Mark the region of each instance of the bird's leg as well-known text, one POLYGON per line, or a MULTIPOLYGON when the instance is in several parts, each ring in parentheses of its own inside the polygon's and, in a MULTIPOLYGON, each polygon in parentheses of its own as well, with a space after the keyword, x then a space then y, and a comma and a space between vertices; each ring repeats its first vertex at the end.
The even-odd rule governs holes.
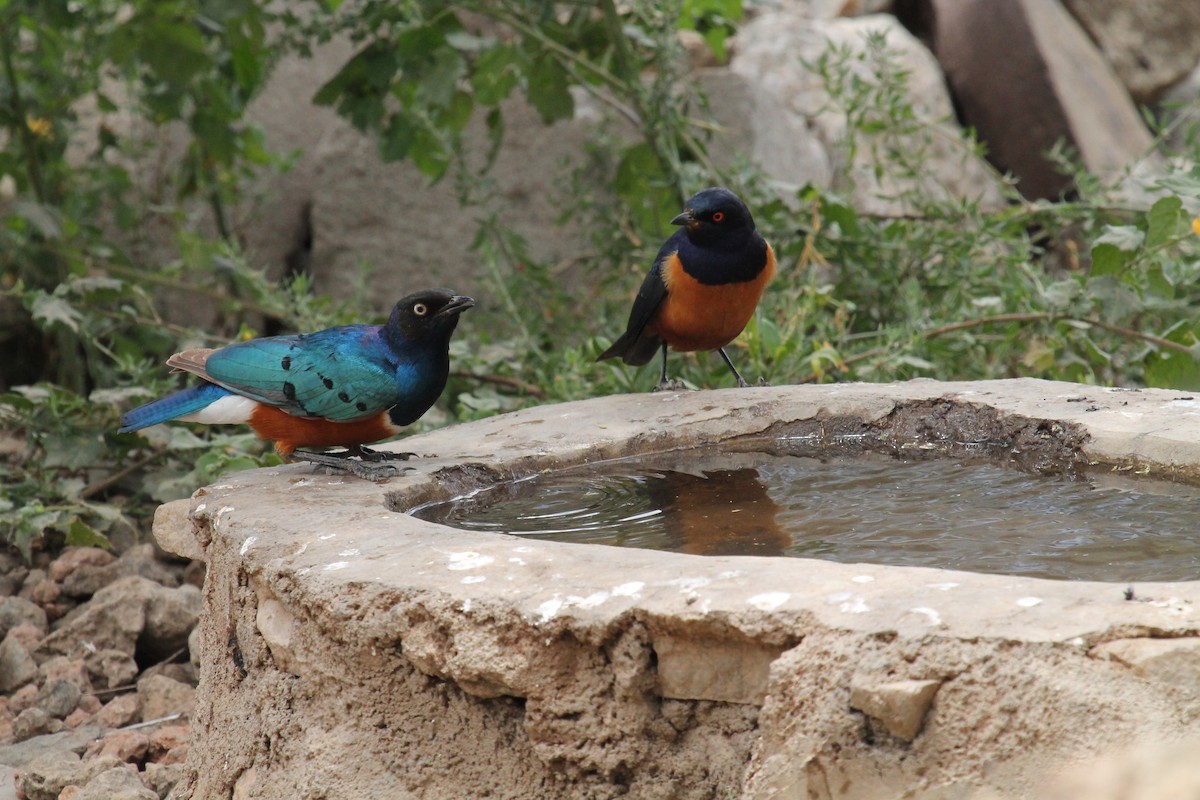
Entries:
MULTIPOLYGON (((735 377, 739 388, 746 388, 750 385, 743 377, 736 368, 729 357, 726 353, 723 348, 718 348, 719 353, 735 377)), ((768 386, 764 379, 760 378, 757 385, 764 386, 768 386)))
POLYGON ((667 356, 668 344, 664 342, 661 349, 662 355, 662 363, 659 383, 656 386, 652 391, 673 391, 687 388, 682 380, 672 380, 667 378, 667 356))
POLYGON ((414 468, 405 466, 403 467, 392 464, 370 464, 350 458, 349 452, 323 453, 295 449, 290 455, 290 459, 316 464, 340 472, 346 472, 366 480, 377 481, 396 476, 402 472, 414 468))

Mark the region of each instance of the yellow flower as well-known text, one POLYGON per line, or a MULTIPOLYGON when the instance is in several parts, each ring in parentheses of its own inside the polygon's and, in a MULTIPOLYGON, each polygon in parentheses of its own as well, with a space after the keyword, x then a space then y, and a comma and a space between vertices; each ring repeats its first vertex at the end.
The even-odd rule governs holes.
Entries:
POLYGON ((51 122, 46 119, 27 116, 26 120, 26 124, 29 130, 37 137, 49 140, 53 138, 53 127, 51 122))
POLYGON ((1200 236, 1200 217, 1194 217, 1191 223, 1191 229, 1195 235, 1200 236))

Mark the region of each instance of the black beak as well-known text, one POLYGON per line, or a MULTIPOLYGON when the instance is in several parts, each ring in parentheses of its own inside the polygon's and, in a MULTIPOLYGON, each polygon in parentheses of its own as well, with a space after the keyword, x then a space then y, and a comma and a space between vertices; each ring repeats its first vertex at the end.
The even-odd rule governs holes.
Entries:
POLYGON ((670 221, 672 225, 685 226, 690 226, 696 222, 692 209, 686 209, 670 221))
POLYGON ((451 297, 450 301, 437 312, 436 316, 441 317, 445 317, 457 315, 475 306, 475 301, 470 296, 455 295, 451 297))

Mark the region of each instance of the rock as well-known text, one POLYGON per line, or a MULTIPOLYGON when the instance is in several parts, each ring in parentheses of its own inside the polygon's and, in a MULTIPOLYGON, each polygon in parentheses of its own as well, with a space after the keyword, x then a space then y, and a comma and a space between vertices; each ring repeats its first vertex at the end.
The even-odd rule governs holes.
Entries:
POLYGON ((186 769, 182 763, 164 764, 151 762, 146 764, 141 777, 143 784, 156 793, 160 800, 165 800, 172 789, 182 778, 186 769))
POLYGON ((115 561, 116 557, 110 551, 96 547, 77 547, 67 549, 56 559, 49 566, 47 571, 50 579, 60 583, 81 566, 105 566, 115 561))
POLYGON ((61 733, 38 736, 22 742, 0 746, 0 764, 16 767, 23 767, 36 759, 45 755, 69 751, 81 753, 91 741, 101 736, 106 732, 96 725, 86 725, 74 730, 65 730, 61 733))
POLYGON ((45 683, 41 688, 35 703, 35 708, 39 708, 46 712, 49 716, 60 720, 71 714, 77 707, 82 694, 79 688, 75 683, 68 680, 59 678, 45 683))
POLYGON ((37 696, 39 688, 36 684, 27 684, 8 697, 8 707, 14 714, 18 714, 22 711, 32 706, 37 696))
POLYGON ((139 670, 136 662, 132 656, 118 650, 105 649, 86 654, 84 662, 93 685, 96 689, 111 689, 124 686, 131 686, 136 678, 139 670))
POLYGON ((14 741, 19 742, 44 734, 57 732, 53 729, 53 722, 59 722, 60 730, 62 725, 61 721, 53 719, 49 713, 40 707, 34 706, 21 711, 14 720, 13 727, 14 741))
POLYGON ((197 586, 199 588, 203 587, 207 569, 206 564, 202 561, 197 560, 191 562, 184 567, 182 579, 184 583, 197 586))
POLYGON ((934 11, 934 48, 958 100, 964 121, 975 128, 987 146, 991 159, 1002 169, 1010 171, 1019 179, 1018 188, 1025 197, 1055 199, 1070 188, 1070 178, 1061 174, 1046 154, 1060 139, 1075 147, 1084 165, 1102 178, 1116 178, 1124 168, 1150 148, 1151 136, 1123 86, 1083 30, 1057 2, 1026 0, 998 3, 993 0, 930 0, 934 11))
POLYGON ((850 706, 866 714, 883 725, 889 734, 905 741, 911 741, 919 732, 931 703, 942 682, 938 680, 902 680, 879 683, 853 681, 850 687, 850 706))
POLYGON ((75 729, 89 722, 95 715, 95 711, 90 711, 82 707, 78 707, 63 719, 64 723, 67 729, 75 729))
POLYGON ((204 550, 195 536, 194 529, 189 518, 191 506, 191 498, 184 498, 159 505, 155 512, 152 530, 156 541, 163 550, 181 557, 197 561, 204 560, 204 550))
POLYGON ((144 732, 136 730, 115 730, 90 745, 84 755, 85 759, 96 757, 112 757, 127 763, 141 763, 145 758, 150 746, 149 738, 144 732))
POLYGON ((189 743, 183 743, 169 751, 158 759, 158 763, 166 765, 175 764, 182 764, 186 762, 189 750, 189 743))
POLYGON ((70 681, 78 687, 81 693, 90 693, 93 688, 85 661, 58 656, 48 660, 41 665, 40 672, 43 682, 47 682, 61 679, 70 681))
POLYGON ((106 728, 119 728, 130 724, 138 719, 140 710, 139 696, 135 693, 131 692, 113 698, 98 711, 95 716, 96 724, 106 728))
POLYGON ((1114 660, 1126 665, 1144 677, 1185 688, 1193 693, 1200 693, 1200 637, 1182 637, 1166 639, 1141 638, 1116 640, 1099 645, 1091 650, 1092 657, 1114 660))
POLYGON ((87 782, 81 791, 72 796, 72 800, 158 800, 158 794, 143 785, 135 768, 127 765, 112 768, 100 773, 87 782))
POLYGON ((29 570, 18 594, 21 598, 32 601, 31 595, 35 587, 47 578, 46 570, 39 568, 29 570))
POLYGON ((20 772, 19 785, 26 800, 57 800, 68 786, 85 784, 98 774, 121 765, 117 760, 108 758, 91 761, 82 761, 79 755, 69 750, 64 750, 45 754, 29 762, 20 772))
POLYGON ((27 575, 28 568, 23 560, 15 554, 8 552, 0 552, 0 596, 11 596, 17 594, 27 575))
POLYGON ((148 760, 157 761, 178 748, 187 745, 190 737, 190 725, 164 725, 151 733, 149 739, 148 760))
POLYGON ((1137 102, 1141 104, 1153 103, 1168 89, 1184 78, 1200 61, 1200 4, 1163 0, 1141 0, 1134 4, 1120 0, 1064 0, 1066 7, 1096 42, 1110 65, 1137 102))
POLYGON ((63 619, 58 628, 40 642, 35 652, 35 657, 105 649, 116 650, 131 656, 135 653, 137 641, 145 626, 146 606, 162 587, 142 577, 127 577, 119 580, 97 591, 90 601, 74 610, 63 619))
POLYGON ((163 675, 176 681, 194 686, 198 685, 197 672, 190 662, 163 662, 155 665, 143 671, 139 677, 144 679, 153 675, 163 675))
POLYGON ((26 623, 31 625, 43 632, 47 631, 48 623, 45 611, 28 599, 20 597, 11 596, 0 598, 0 637, 6 636, 10 630, 26 623))
POLYGON ((46 635, 46 631, 31 623, 23 623, 9 630, 5 637, 13 639, 25 646, 27 650, 32 650, 37 643, 46 635))
POLYGON ((142 709, 141 714, 143 721, 156 720, 182 713, 189 716, 192 712, 195 699, 195 689, 191 686, 174 680, 163 675, 153 675, 138 681, 138 694, 142 709))
POLYGON ((0 693, 8 694, 23 686, 38 677, 38 668, 36 663, 25 646, 16 637, 8 636, 0 644, 0 693))
POLYGON ((841 191, 860 213, 883 214, 913 213, 903 197, 915 190, 930 197, 976 199, 988 208, 998 208, 1004 203, 999 181, 989 166, 958 141, 962 134, 951 122, 955 115, 940 67, 926 48, 889 15, 815 20, 801 8, 783 5, 760 14, 740 27, 728 72, 700 73, 717 118, 727 130, 717 133, 710 151, 719 158, 721 153, 744 153, 769 170, 773 181, 796 189, 808 183, 841 191), (856 151, 848 149, 847 114, 835 104, 822 78, 806 66, 829 52, 831 44, 851 53, 847 68, 853 80, 877 85, 881 79, 855 58, 867 54, 869 35, 884 34, 891 57, 909 74, 906 101, 922 124, 895 142, 896 131, 875 134, 855 131, 856 151), (896 147, 925 154, 920 174, 904 176, 898 170, 875 172, 879 164, 873 153, 876 143, 882 148, 896 147))
POLYGON ((193 629, 188 638, 189 660, 194 669, 198 674, 201 664, 200 658, 202 650, 201 649, 202 629, 198 626, 193 629))
POLYGON ((53 603, 58 599, 61 593, 59 585, 48 577, 45 577, 32 587, 29 593, 29 599, 38 605, 44 608, 53 603))
POLYGON ((201 591, 193 585, 184 585, 177 588, 160 590, 147 606, 144 630, 139 641, 139 651, 149 660, 154 661, 171 656, 187 647, 188 636, 196 625, 201 605, 201 591))
POLYGON ((63 593, 74 598, 92 596, 121 577, 141 577, 166 587, 176 587, 180 582, 177 573, 166 566, 156 557, 153 545, 141 544, 130 548, 115 561, 102 565, 81 565, 65 578, 62 587, 63 593))

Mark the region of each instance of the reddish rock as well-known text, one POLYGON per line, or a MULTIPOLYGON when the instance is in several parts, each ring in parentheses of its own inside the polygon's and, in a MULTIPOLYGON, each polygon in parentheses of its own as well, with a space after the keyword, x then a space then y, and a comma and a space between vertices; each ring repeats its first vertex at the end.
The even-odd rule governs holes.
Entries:
POLYGON ((68 729, 75 729, 89 721, 93 716, 95 712, 90 712, 81 707, 78 707, 64 718, 64 723, 68 729))
POLYGON ((85 663, 94 686, 99 689, 113 689, 119 687, 132 685, 138 674, 137 664, 132 656, 117 650, 106 649, 94 651, 85 656, 85 663))
POLYGON ((95 717, 95 723, 106 728, 119 728, 134 722, 138 717, 140 708, 138 696, 134 693, 128 693, 113 698, 98 711, 95 717))
POLYGON ((86 711, 91 714, 97 713, 103 707, 103 703, 96 695, 88 693, 82 696, 78 707, 86 711))
POLYGON ((61 591, 59 584, 47 577, 42 579, 30 589, 28 599, 40 606, 44 608, 53 603, 59 598, 61 591))
POLYGON ((195 698, 195 689, 190 685, 176 681, 163 675, 155 675, 138 681, 138 693, 142 707, 142 720, 147 721, 165 718, 178 713, 191 714, 194 706, 195 698))
POLYGON ((65 657, 54 657, 44 662, 40 668, 41 677, 44 682, 50 682, 58 680, 65 680, 74 684, 83 693, 90 693, 93 688, 85 662, 80 659, 72 659, 65 657))
POLYGON ((148 756, 149 761, 160 761, 171 752, 181 747, 186 747, 190 736, 190 725, 166 725, 154 731, 150 736, 148 756))
POLYGON ((84 754, 84 760, 99 757, 113 757, 127 763, 140 763, 145 759, 150 745, 148 736, 143 732, 135 730, 117 730, 108 734, 101 739, 91 743, 84 754))
POLYGON ((163 765, 184 764, 186 761, 189 750, 189 743, 184 743, 172 749, 156 762, 163 765))
POLYGON ((48 574, 51 579, 61 583, 65 578, 79 567, 84 565, 95 566, 104 566, 116 560, 115 556, 106 550, 94 547, 80 547, 67 549, 54 561, 49 565, 48 574))
POLYGON ((4 638, 8 639, 12 639, 18 642, 27 648, 33 648, 45 635, 45 630, 32 623, 26 622, 18 625, 10 629, 4 638))
POLYGON ((13 714, 19 714, 33 705, 37 697, 39 688, 36 684, 28 684, 10 695, 8 699, 8 704, 9 708, 13 714))

